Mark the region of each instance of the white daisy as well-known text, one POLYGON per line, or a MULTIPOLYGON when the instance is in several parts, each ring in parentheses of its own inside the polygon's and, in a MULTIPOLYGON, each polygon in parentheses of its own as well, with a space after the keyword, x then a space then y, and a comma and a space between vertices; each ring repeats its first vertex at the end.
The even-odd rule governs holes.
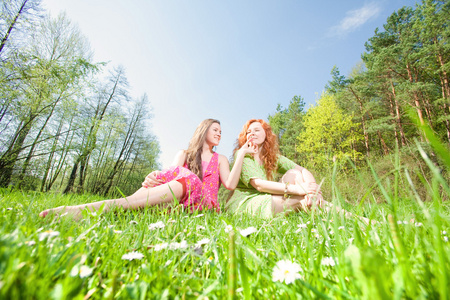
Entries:
POLYGON ((199 225, 195 228, 198 230, 204 230, 207 229, 203 226, 199 225))
POLYGON ((163 243, 159 244, 156 244, 154 247, 154 251, 160 251, 167 248, 170 245, 167 243, 163 243))
POLYGON ((443 237, 444 242, 448 242, 448 237, 446 236, 443 237))
POLYGON ((80 278, 85 278, 91 276, 93 273, 93 268, 91 268, 85 265, 82 265, 79 270, 79 274, 80 278))
POLYGON ((150 224, 149 226, 149 230, 153 230, 163 228, 165 227, 165 225, 162 221, 158 221, 158 222, 150 224))
POLYGON ((210 243, 210 239, 209 238, 205 238, 201 240, 196 243, 195 246, 198 247, 203 245, 208 244, 210 243))
POLYGON ((292 262, 288 260, 282 260, 278 262, 277 262, 272 272, 272 279, 275 283, 275 281, 284 282, 287 284, 289 284, 293 282, 297 279, 301 279, 301 275, 299 274, 302 270, 299 264, 292 262))
POLYGON ((335 266, 336 263, 335 262, 333 259, 334 258, 328 257, 326 257, 322 259, 321 264, 325 266, 335 266))
POLYGON ((77 264, 72 269, 70 273, 70 276, 74 277, 78 276, 81 278, 85 278, 91 276, 93 273, 93 268, 91 268, 85 265, 81 265, 77 264))
POLYGON ((188 245, 186 241, 183 241, 179 243, 177 242, 172 243, 168 244, 169 249, 171 250, 184 249, 188 247, 188 245))
POLYGON ((24 243, 28 246, 32 246, 36 244, 37 243, 33 240, 29 241, 27 241, 24 243))
POLYGON ((127 253, 122 256, 122 260, 127 260, 131 261, 136 259, 139 260, 145 257, 144 256, 142 253, 136 251, 132 251, 132 252, 127 253))
POLYGON ((305 228, 307 228, 307 224, 298 224, 298 226, 300 229, 305 228))
POLYGON ((50 229, 51 230, 49 230, 39 233, 38 238, 39 236, 39 241, 41 241, 47 238, 51 239, 52 238, 58 236, 59 236, 60 233, 58 231, 54 231, 50 229))
POLYGON ((227 233, 228 233, 233 230, 233 226, 231 225, 227 225, 224 230, 226 234, 227 233))
POLYGON ((345 226, 342 226, 338 227, 338 230, 344 230, 345 228, 345 226))
POLYGON ((120 234, 124 232, 120 230, 119 230, 114 230, 113 232, 117 234, 120 234))
POLYGON ((416 222, 415 225, 415 227, 422 227, 423 225, 424 224, 420 222, 416 222))
POLYGON ((253 233, 257 232, 257 229, 254 227, 248 227, 248 228, 241 230, 240 229, 240 234, 245 237, 246 237, 253 233))

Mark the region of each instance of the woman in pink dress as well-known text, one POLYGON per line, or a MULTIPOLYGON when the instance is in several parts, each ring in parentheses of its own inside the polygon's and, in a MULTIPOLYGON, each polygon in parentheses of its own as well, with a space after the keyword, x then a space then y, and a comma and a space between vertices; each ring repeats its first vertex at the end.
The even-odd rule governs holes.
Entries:
POLYGON ((39 215, 43 218, 50 213, 60 214, 67 212, 75 218, 79 218, 82 210, 87 209, 94 212, 104 205, 103 211, 108 211, 115 207, 121 207, 125 209, 138 209, 148 206, 174 203, 175 197, 183 205, 191 210, 214 209, 219 212, 217 196, 220 183, 230 190, 235 189, 239 180, 243 160, 245 155, 256 151, 256 147, 250 140, 238 150, 236 160, 231 171, 226 157, 213 151, 213 147, 219 144, 221 137, 220 121, 213 119, 206 119, 200 123, 191 139, 187 150, 180 151, 176 156, 172 167, 163 171, 154 171, 147 176, 140 189, 130 196, 123 198, 100 201, 86 204, 71 206, 62 206, 42 211, 39 215))

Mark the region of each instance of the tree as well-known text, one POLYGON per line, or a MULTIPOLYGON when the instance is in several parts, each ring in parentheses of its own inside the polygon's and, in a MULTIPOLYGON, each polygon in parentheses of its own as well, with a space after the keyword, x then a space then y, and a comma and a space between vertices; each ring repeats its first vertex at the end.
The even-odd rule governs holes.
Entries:
POLYGON ((10 182, 14 167, 19 159, 19 154, 26 148, 30 148, 22 170, 21 178, 24 176, 27 166, 39 139, 48 122, 60 103, 66 99, 71 90, 85 74, 96 68, 90 63, 85 41, 76 27, 71 24, 64 15, 60 15, 57 19, 45 18, 32 34, 29 45, 20 53, 16 54, 17 60, 22 64, 13 66, 15 73, 21 75, 17 78, 19 90, 12 94, 17 98, 10 107, 8 127, 15 128, 11 125, 16 125, 15 130, 9 137, 6 149, 0 157, 0 186, 6 186, 10 182), (34 138, 31 146, 25 146, 26 141, 33 128, 43 121, 38 135, 34 138))
POLYGON ((0 8, 0 14, 2 22, 0 22, 0 58, 4 52, 5 47, 10 39, 13 31, 22 28, 31 22, 37 15, 38 17, 41 10, 40 5, 41 0, 3 0, 2 6, 0 8))
POLYGON ((307 158, 305 165, 315 169, 324 170, 333 166, 333 159, 341 164, 345 163, 346 159, 349 158, 356 162, 362 157, 361 153, 357 151, 356 144, 363 140, 363 136, 359 131, 359 124, 352 122, 352 116, 345 114, 343 110, 339 108, 333 96, 328 94, 323 94, 318 101, 317 105, 309 108, 304 118, 304 130, 298 135, 298 145, 296 150, 307 158))
POLYGON ((296 150, 298 143, 297 138, 298 134, 303 128, 304 107, 305 105, 303 98, 299 96, 294 96, 290 102, 288 108, 283 109, 281 105, 278 105, 276 113, 273 115, 268 117, 269 122, 274 132, 278 137, 280 146, 280 150, 283 155, 290 158, 295 162, 300 164, 302 159, 300 154, 296 150))

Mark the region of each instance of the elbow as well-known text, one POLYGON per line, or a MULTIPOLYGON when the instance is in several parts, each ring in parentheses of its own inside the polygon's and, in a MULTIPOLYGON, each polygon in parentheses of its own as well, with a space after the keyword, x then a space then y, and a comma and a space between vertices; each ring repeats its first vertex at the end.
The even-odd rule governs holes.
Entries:
POLYGON ((224 183, 221 184, 226 188, 226 189, 231 191, 235 189, 237 185, 232 185, 224 183))
POLYGON ((263 192, 263 188, 259 186, 256 186, 255 189, 259 192, 263 192))

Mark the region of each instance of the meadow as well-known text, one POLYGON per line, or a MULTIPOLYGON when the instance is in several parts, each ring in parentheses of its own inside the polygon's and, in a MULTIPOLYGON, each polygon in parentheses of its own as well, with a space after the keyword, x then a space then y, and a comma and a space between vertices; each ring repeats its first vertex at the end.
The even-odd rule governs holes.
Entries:
POLYGON ((191 214, 176 205, 168 209, 148 208, 140 211, 84 212, 82 220, 77 222, 68 216, 40 219, 38 214, 43 208, 96 201, 101 199, 91 195, 66 195, 17 191, 5 189, 0 191, 0 299, 284 299, 449 299, 450 258, 450 245, 448 241, 450 218, 448 200, 450 194, 447 179, 423 152, 424 164, 429 168, 426 176, 419 176, 421 187, 412 178, 411 171, 404 167, 398 156, 392 163, 392 169, 387 176, 379 176, 373 171, 371 180, 361 175, 367 189, 357 202, 350 203, 340 188, 336 169, 331 177, 326 195, 335 205, 342 206, 357 215, 363 215, 378 221, 371 225, 364 225, 357 217, 349 218, 336 213, 306 212, 277 217, 269 220, 225 213, 201 212, 191 214), (425 189, 429 198, 424 200, 419 189, 425 189))

